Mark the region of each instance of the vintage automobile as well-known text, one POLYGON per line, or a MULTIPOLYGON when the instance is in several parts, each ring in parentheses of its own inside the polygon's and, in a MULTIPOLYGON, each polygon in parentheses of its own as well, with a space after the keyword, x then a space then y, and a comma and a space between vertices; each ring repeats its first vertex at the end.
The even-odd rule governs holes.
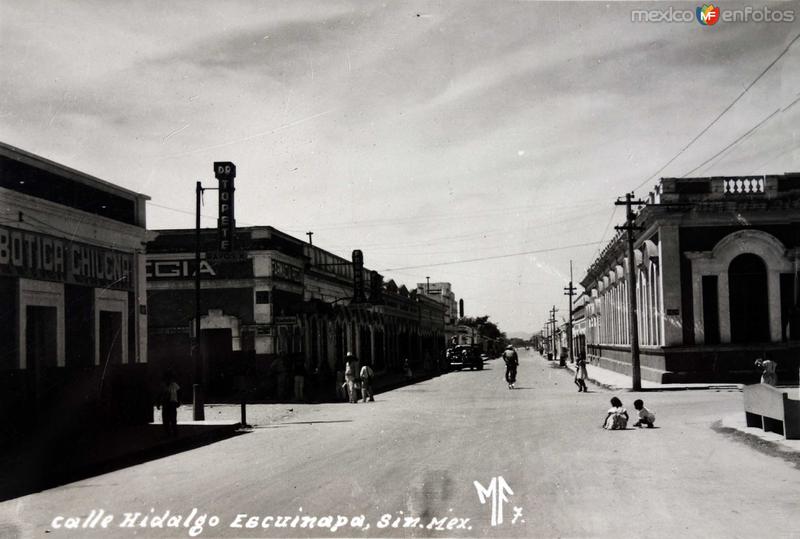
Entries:
POLYGON ((447 357, 450 367, 454 369, 459 370, 466 368, 481 370, 483 369, 483 361, 478 351, 475 347, 468 345, 458 345, 447 350, 447 357))

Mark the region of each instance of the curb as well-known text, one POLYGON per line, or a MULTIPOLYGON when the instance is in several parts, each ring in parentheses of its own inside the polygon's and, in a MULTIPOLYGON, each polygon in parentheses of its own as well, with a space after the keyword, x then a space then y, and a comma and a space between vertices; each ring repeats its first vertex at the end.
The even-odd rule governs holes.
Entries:
MULTIPOLYGON (((608 390, 616 391, 637 392, 685 391, 700 390, 736 390, 741 391, 743 384, 714 384, 694 385, 690 386, 678 384, 664 384, 660 387, 643 387, 638 390, 626 387, 621 387, 611 384, 602 382, 590 376, 587 379, 587 381, 608 390)), ((562 367, 556 364, 554 368, 564 368, 572 373, 576 372, 574 368, 568 364, 562 367)))
POLYGON ((726 418, 722 418, 715 421, 710 427, 713 431, 730 437, 734 440, 744 444, 760 452, 770 456, 781 458, 792 464, 800 471, 800 450, 796 450, 792 448, 788 448, 778 440, 769 440, 762 437, 757 434, 746 431, 733 425, 726 424, 726 418))

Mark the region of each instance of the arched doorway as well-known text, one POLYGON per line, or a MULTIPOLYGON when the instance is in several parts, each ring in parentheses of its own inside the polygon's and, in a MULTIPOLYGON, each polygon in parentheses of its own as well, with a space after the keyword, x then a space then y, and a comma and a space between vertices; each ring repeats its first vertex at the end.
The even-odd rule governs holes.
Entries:
POLYGON ((760 342, 770 341, 769 309, 766 266, 762 258, 754 254, 747 253, 736 256, 731 262, 729 268, 729 298, 731 329, 731 341, 735 343, 760 342))

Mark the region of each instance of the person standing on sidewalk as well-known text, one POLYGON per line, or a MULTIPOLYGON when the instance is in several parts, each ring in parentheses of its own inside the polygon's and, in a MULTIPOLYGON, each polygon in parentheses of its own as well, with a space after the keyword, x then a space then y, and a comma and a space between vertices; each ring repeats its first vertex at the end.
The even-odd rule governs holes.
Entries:
POLYGON ((168 371, 164 374, 163 381, 163 385, 159 404, 157 404, 157 408, 162 408, 162 421, 167 436, 177 436, 177 409, 179 406, 179 394, 180 386, 175 382, 173 373, 168 371))
POLYGON ((762 371, 760 383, 775 386, 777 383, 777 376, 776 371, 777 365, 773 360, 758 358, 755 362, 756 367, 762 371))
POLYGON ((374 402, 374 398, 372 388, 372 381, 374 376, 374 372, 368 362, 365 362, 360 371, 361 388, 363 399, 365 403, 369 400, 370 402, 374 402))
POLYGON ((294 401, 299 403, 305 401, 305 379, 306 375, 305 360, 302 356, 294 357, 293 367, 294 389, 293 395, 294 401))
POLYGON ((587 387, 585 381, 588 377, 586 367, 586 362, 585 357, 582 352, 576 361, 575 365, 576 369, 575 374, 575 383, 578 387, 578 392, 588 392, 587 387))
POLYGON ((512 345, 508 345, 503 353, 503 358, 506 368, 505 378, 509 389, 514 389, 516 380, 518 364, 519 365, 518 356, 512 345))
POLYGON ((338 401, 341 402, 345 401, 347 398, 345 374, 345 362, 340 358, 336 360, 335 371, 336 396, 338 401))
POLYGON ((356 385, 356 381, 358 366, 358 360, 352 352, 348 352, 346 358, 344 377, 350 403, 357 403, 356 385))

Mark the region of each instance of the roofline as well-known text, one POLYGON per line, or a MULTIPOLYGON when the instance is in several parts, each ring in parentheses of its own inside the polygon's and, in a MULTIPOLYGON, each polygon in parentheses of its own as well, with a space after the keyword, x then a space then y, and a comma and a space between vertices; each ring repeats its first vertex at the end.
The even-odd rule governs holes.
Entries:
POLYGON ((39 168, 52 169, 82 183, 117 195, 126 194, 142 200, 151 200, 150 196, 123 187, 69 167, 0 141, 0 154, 39 168))

